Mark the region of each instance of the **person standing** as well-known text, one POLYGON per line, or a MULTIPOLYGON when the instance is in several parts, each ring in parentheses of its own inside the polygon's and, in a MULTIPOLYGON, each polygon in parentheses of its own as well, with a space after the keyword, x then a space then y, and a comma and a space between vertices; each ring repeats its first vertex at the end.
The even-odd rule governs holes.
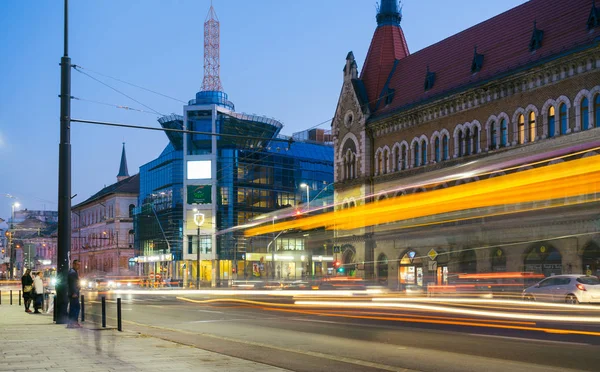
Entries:
POLYGON ((24 300, 25 312, 29 313, 33 312, 30 309, 31 302, 32 300, 33 280, 30 274, 30 269, 27 269, 21 279, 22 285, 22 296, 24 300))
POLYGON ((43 271, 39 271, 35 277, 33 283, 35 293, 34 304, 34 314, 42 314, 39 310, 43 308, 44 285, 43 284, 43 271))
POLYGON ((80 309, 79 297, 80 293, 80 284, 78 275, 78 271, 80 266, 79 260, 74 260, 72 266, 68 274, 68 286, 69 308, 69 323, 67 328, 81 328, 81 326, 78 322, 79 313, 80 309))

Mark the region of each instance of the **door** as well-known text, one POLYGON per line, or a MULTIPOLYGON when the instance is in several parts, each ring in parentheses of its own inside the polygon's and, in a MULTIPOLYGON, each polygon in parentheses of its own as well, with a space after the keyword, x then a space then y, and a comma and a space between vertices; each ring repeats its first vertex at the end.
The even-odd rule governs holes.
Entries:
POLYGON ((557 282, 557 278, 548 278, 540 282, 538 286, 534 287, 531 291, 534 296, 536 301, 553 301, 553 289, 557 282))
POLYGON ((552 294, 554 302, 565 302, 567 295, 572 291, 572 287, 570 284, 572 278, 554 278, 555 283, 552 287, 552 294))

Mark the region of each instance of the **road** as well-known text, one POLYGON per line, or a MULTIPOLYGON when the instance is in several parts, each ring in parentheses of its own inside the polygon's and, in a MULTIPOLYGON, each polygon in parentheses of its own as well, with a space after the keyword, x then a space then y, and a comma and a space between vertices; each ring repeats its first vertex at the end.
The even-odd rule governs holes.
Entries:
MULTIPOLYGON (((600 364, 600 306, 566 307, 562 305, 551 305, 522 303, 466 302, 437 301, 433 303, 390 299, 379 302, 367 297, 304 297, 256 295, 247 296, 199 293, 172 294, 168 291, 152 291, 130 294, 125 291, 119 294, 105 293, 109 327, 116 324, 116 297, 122 298, 123 325, 125 329, 225 354, 296 371, 490 371, 597 371, 600 364), (308 300, 306 305, 296 305, 308 300), (390 303, 400 307, 390 308, 390 303)), ((96 292, 88 292, 86 297, 88 321, 91 315, 100 313, 100 298, 96 292)))

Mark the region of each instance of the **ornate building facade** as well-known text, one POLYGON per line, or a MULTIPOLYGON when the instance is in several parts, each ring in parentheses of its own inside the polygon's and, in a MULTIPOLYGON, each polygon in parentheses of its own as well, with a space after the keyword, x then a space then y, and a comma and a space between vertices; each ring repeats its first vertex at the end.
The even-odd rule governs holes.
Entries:
MULTIPOLYGON (((332 125, 335 150, 335 198, 339 208, 350 208, 392 197, 402 204, 402 196, 419 193, 426 199, 429 192, 594 155, 600 136, 600 6, 588 0, 532 0, 410 55, 400 23, 402 17, 396 0, 382 0, 377 15, 377 27, 360 74, 352 52, 348 53, 343 71, 343 85, 332 125)), ((600 273, 600 222, 596 203, 582 203, 596 200, 596 189, 589 194, 559 202, 549 201, 503 205, 500 210, 481 212, 474 217, 449 219, 434 224, 431 216, 414 219, 398 217, 396 224, 366 226, 355 230, 337 231, 337 244, 342 247, 341 258, 344 264, 358 264, 358 275, 377 278, 393 287, 408 284, 444 283, 452 273, 506 271, 514 272, 533 271, 550 275, 564 273, 600 273)))

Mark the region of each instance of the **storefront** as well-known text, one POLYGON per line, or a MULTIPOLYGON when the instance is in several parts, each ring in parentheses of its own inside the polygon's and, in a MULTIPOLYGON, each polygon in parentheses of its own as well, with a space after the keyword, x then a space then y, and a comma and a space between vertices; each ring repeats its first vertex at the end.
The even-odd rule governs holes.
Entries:
POLYGON ((404 290, 409 286, 415 286, 423 287, 424 283, 423 260, 419 257, 415 251, 410 250, 401 257, 398 268, 398 278, 400 285, 400 290, 404 290))
POLYGON ((296 280, 305 278, 312 275, 319 277, 327 274, 327 263, 333 262, 333 256, 325 256, 321 255, 310 256, 303 252, 293 251, 295 252, 280 252, 276 254, 266 253, 247 253, 243 264, 238 263, 238 268, 246 268, 239 272, 238 279, 245 278, 263 279, 272 278, 283 280, 296 280))
POLYGON ((524 262, 524 272, 542 273, 545 276, 558 275, 562 274, 562 257, 559 251, 553 247, 547 244, 540 244, 530 248, 529 252, 526 254, 524 262))

